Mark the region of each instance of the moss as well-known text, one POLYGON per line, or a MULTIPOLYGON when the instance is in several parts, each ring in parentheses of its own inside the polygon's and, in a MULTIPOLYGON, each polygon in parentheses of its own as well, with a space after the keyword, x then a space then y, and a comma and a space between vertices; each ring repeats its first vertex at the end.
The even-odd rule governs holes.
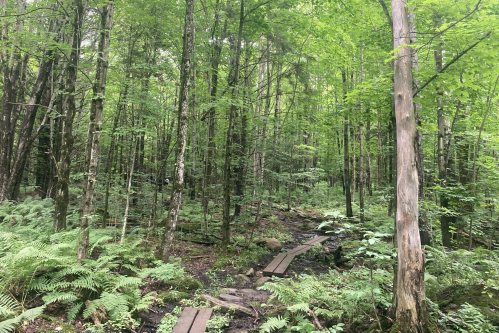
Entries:
POLYGON ((194 278, 192 277, 184 277, 184 278, 169 282, 168 284, 173 288, 179 291, 187 292, 194 291, 203 287, 202 283, 194 278))
POLYGON ((189 298, 189 294, 185 292, 174 290, 170 290, 172 291, 165 291, 159 294, 157 298, 159 302, 163 304, 166 303, 172 303, 177 302, 183 299, 189 298))
POLYGON ((499 313, 494 312, 492 309, 499 309, 499 291, 492 289, 487 289, 485 290, 483 285, 461 285, 449 287, 437 294, 436 302, 442 310, 450 310, 450 308, 459 308, 463 303, 468 303, 479 309, 482 313, 492 324, 497 325, 499 324, 499 313), (488 296, 492 294, 492 298, 488 296))

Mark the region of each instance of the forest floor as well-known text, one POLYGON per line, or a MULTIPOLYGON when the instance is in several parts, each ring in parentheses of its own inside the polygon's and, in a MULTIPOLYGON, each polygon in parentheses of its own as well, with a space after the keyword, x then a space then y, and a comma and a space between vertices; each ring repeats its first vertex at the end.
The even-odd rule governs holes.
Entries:
MULTIPOLYGON (((219 251, 212 246, 198 244, 186 241, 177 241, 174 250, 174 256, 184 258, 183 264, 194 277, 202 282, 205 292, 217 297, 221 294, 232 295, 240 298, 240 304, 255 311, 255 317, 235 314, 223 332, 242 333, 253 331, 261 324, 266 312, 257 303, 266 303, 270 296, 269 292, 262 290, 258 290, 258 282, 262 276, 262 271, 274 258, 278 254, 292 249, 315 237, 326 234, 324 232, 316 229, 319 224, 321 214, 316 211, 305 213, 287 212, 280 210, 274 210, 271 214, 277 218, 277 222, 283 226, 286 233, 290 235, 290 240, 282 244, 282 250, 269 252, 263 255, 255 262, 241 267, 229 266, 215 271, 210 268, 218 260, 219 251), (252 269, 255 273, 245 278, 241 278, 252 269), (203 255, 191 255, 201 253, 203 255)), ((295 258, 286 272, 285 278, 293 278, 303 274, 319 275, 328 273, 331 267, 328 263, 318 260, 316 251, 309 251, 295 258)), ((176 305, 171 305, 153 307, 149 312, 142 313, 143 325, 137 333, 155 333, 165 313, 171 313, 176 305)), ((338 247, 339 241, 345 235, 328 233, 331 239, 321 245, 329 252, 333 252, 338 247)), ((261 230, 274 227, 276 222, 269 222, 269 216, 260 220, 256 229, 261 230)), ((195 294, 191 294, 190 298, 195 298, 195 294)), ((163 290, 157 290, 158 294, 163 290)), ((144 287, 149 290, 150 286, 144 287)))

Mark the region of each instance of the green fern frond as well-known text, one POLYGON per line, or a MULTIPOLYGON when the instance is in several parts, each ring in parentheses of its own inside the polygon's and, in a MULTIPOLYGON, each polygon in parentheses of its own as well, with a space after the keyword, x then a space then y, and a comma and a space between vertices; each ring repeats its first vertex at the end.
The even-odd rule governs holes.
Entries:
POLYGON ((308 303, 297 303, 287 308, 290 312, 294 313, 299 312, 303 312, 308 313, 310 308, 308 303))
POLYGON ((11 296, 0 294, 0 318, 4 318, 16 314, 20 307, 19 303, 13 298, 11 296))
POLYGON ((34 319, 40 315, 43 311, 45 307, 46 306, 40 306, 42 307, 33 308, 26 311, 22 313, 18 316, 17 317, 0 322, 0 333, 9 333, 13 331, 17 325, 23 321, 30 321, 34 319))
POLYGON ((280 329, 288 326, 288 319, 285 317, 277 316, 279 317, 273 317, 268 319, 265 323, 261 325, 260 329, 260 333, 271 333, 272 331, 280 329))
POLYGON ((42 297, 43 301, 47 304, 59 301, 65 303, 70 303, 75 301, 79 299, 78 295, 72 292, 52 292, 42 297))
POLYGON ((81 302, 77 302, 72 305, 68 311, 67 315, 67 319, 69 323, 73 321, 76 317, 76 316, 80 311, 83 306, 83 303, 81 302))

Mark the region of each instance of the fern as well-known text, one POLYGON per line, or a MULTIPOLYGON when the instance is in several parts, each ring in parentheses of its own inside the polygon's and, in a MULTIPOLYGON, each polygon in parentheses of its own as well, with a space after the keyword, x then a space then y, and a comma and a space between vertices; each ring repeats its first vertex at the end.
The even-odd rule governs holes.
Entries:
POLYGON ((38 307, 30 309, 25 311, 19 315, 13 318, 5 320, 1 322, 0 323, 0 333, 8 333, 13 331, 17 325, 24 321, 30 321, 34 319, 40 315, 43 311, 45 306, 40 306, 42 307, 38 307))
POLYGON ((260 329, 260 333, 270 333, 276 330, 281 329, 288 326, 288 318, 286 317, 276 316, 278 317, 273 317, 268 319, 265 323, 261 325, 260 329))

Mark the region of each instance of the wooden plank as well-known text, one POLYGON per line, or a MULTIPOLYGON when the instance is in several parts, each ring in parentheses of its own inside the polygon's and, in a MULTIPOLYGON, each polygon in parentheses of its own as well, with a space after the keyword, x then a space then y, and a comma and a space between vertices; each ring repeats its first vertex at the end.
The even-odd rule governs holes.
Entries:
POLYGON ((318 236, 320 237, 313 238, 313 239, 308 241, 304 243, 304 245, 308 245, 312 246, 316 244, 325 242, 325 241, 330 239, 330 236, 318 236))
POLYGON ((200 308, 195 320, 189 333, 204 333, 206 329, 207 322, 210 318, 212 314, 213 310, 212 308, 200 308))
POLYGON ((295 256, 292 254, 288 254, 284 260, 280 263, 278 267, 274 270, 273 275, 280 277, 283 277, 286 270, 295 256))
POLYGON ((293 253, 294 256, 298 256, 305 252, 307 252, 312 247, 308 246, 303 247, 305 248, 299 249, 298 249, 294 252, 293 253))
POLYGON ((279 253, 269 265, 263 270, 263 274, 266 276, 271 276, 276 267, 283 261, 287 254, 288 253, 279 253))
POLYGON ((190 307, 186 307, 182 312, 175 326, 172 331, 172 333, 188 333, 190 329, 198 311, 198 309, 190 307))
POLYGON ((289 254, 295 255, 295 256, 304 252, 305 252, 310 249, 310 246, 305 244, 300 246, 299 246, 287 252, 289 256, 289 254))

